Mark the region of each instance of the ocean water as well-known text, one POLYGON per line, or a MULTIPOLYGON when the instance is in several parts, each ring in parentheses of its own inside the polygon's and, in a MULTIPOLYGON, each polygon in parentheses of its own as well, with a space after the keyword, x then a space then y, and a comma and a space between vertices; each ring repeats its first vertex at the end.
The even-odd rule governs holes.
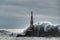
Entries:
POLYGON ((60 40, 60 37, 13 37, 3 36, 5 37, 1 36, 0 35, 0 40, 60 40))

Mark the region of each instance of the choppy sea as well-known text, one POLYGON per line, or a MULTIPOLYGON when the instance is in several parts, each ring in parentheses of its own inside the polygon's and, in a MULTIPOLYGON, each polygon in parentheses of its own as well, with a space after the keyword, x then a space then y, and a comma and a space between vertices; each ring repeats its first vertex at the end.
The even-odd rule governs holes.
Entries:
POLYGON ((0 40, 60 40, 60 37, 13 37, 3 36, 5 37, 1 36, 0 35, 0 40))

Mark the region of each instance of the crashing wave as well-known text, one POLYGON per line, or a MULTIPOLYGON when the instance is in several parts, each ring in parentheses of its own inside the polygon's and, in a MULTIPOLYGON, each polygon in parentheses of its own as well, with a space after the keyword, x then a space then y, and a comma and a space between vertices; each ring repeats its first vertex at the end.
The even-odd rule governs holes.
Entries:
POLYGON ((25 29, 0 29, 0 36, 8 36, 13 37, 11 36, 16 37, 18 35, 25 35, 23 31, 25 29))
MULTIPOLYGON (((43 22, 41 22, 37 23, 39 22, 34 23, 34 30, 36 31, 40 31, 38 32, 43 31, 47 32, 52 31, 58 31, 59 33, 60 29, 60 24, 52 24, 51 22, 45 21, 43 22)), ((12 29, 0 30, 0 35, 4 35, 13 36, 21 35, 25 35, 27 30, 29 27, 29 26, 25 28, 21 30, 22 29, 12 29)))
POLYGON ((60 31, 60 25, 58 24, 52 24, 51 22, 45 21, 43 22, 39 22, 38 24, 38 22, 34 24, 35 28, 34 29, 38 31, 40 31, 40 30, 42 26, 45 32, 46 30, 46 32, 54 30, 55 32, 56 30, 60 31))

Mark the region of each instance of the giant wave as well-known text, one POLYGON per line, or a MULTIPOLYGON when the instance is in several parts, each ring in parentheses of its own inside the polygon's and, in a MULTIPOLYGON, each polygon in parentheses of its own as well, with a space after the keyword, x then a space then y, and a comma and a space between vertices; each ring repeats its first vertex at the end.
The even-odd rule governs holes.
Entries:
MULTIPOLYGON (((51 22, 45 21, 43 22, 38 22, 34 23, 34 30, 39 31, 39 32, 43 30, 46 32, 51 31, 56 31, 60 32, 60 24, 52 24, 51 22), (42 30, 42 28, 43 28, 43 29, 42 30)), ((0 36, 3 35, 4 35, 7 36, 5 35, 11 36, 15 36, 19 34, 21 35, 25 35, 27 30, 28 30, 29 26, 23 29, 0 29, 0 36)))

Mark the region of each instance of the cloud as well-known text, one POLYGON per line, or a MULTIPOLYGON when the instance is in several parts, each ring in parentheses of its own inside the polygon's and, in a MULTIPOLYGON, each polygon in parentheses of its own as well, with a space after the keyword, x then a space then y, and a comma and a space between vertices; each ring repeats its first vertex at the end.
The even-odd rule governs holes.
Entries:
POLYGON ((36 12, 38 12, 38 14, 42 14, 46 15, 44 14, 49 15, 54 15, 54 13, 56 17, 56 13, 58 17, 59 16, 58 9, 58 4, 57 6, 58 2, 57 4, 58 0, 47 0, 49 1, 45 0, 3 0, 1 1, 0 2, 1 5, 0 6, 1 9, 0 10, 5 9, 4 12, 6 10, 9 14, 9 12, 13 13, 21 13, 22 10, 24 13, 26 9, 27 10, 30 11, 31 9, 36 12), (20 11, 20 12, 19 12, 19 11, 20 11))
MULTIPOLYGON (((29 19, 30 19, 30 13, 31 13, 31 9, 33 11, 34 14, 34 21, 35 21, 35 19, 38 21, 38 20, 47 20, 47 21, 52 21, 56 23, 56 22, 60 22, 59 20, 60 20, 60 13, 59 13, 60 11, 58 11, 59 9, 58 5, 59 5, 58 0, 0 0, 0 16, 1 17, 0 20, 3 19, 2 23, 4 21, 4 18, 7 18, 5 20, 7 20, 7 19, 11 19, 11 20, 6 21, 7 23, 8 24, 8 21, 11 21, 11 22, 9 22, 10 24, 11 22, 15 23, 15 21, 13 22, 13 20, 17 20, 18 21, 17 24, 19 24, 18 26, 21 26, 21 24, 23 24, 24 25, 29 23, 29 19), (28 21, 28 23, 25 22, 28 21), (25 23, 25 24, 22 23, 25 23), (12 20, 12 19, 14 19, 12 20)), ((0 21, 1 24, 1 21, 0 21)), ((15 24, 14 24, 15 25, 15 24)), ((9 25, 8 25, 9 26, 9 25)), ((17 26, 17 25, 16 26, 17 26)), ((5 27, 6 28, 6 27, 5 27)), ((10 27, 9 27, 10 28, 10 27)), ((15 27, 14 27, 15 28, 15 27)), ((19 27, 18 28, 19 28, 19 27)))
POLYGON ((52 16, 44 15, 35 15, 35 17, 45 19, 60 19, 60 17, 56 16, 52 16))
MULTIPOLYGON (((21 6, 6 6, 6 5, 2 5, 0 6, 0 16, 16 16, 16 17, 30 17, 29 8, 26 8, 21 6)), ((32 12, 34 13, 34 18, 42 18, 42 19, 60 19, 60 17, 58 16, 59 14, 56 14, 57 12, 56 12, 57 10, 55 10, 55 12, 54 11, 50 11, 51 9, 50 10, 49 9, 42 9, 42 10, 40 10, 40 13, 39 10, 36 12, 36 10, 32 12), (55 15, 53 16, 53 13, 55 13, 55 15), (52 14, 49 14, 49 13, 52 13, 52 14), (56 17, 55 15, 57 15, 56 17), (47 10, 47 11, 46 10, 47 10), (49 10, 49 11, 48 11, 49 10), (38 12, 38 13, 37 12, 38 12)), ((52 10, 53 10, 53 9, 52 10)))

